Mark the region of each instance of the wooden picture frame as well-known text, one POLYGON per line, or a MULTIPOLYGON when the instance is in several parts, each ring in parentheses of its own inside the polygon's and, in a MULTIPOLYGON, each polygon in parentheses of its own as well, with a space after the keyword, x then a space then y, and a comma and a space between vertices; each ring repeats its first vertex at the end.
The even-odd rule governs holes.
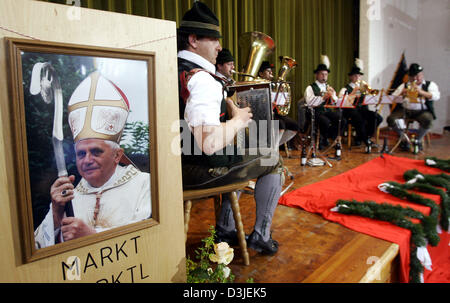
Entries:
MULTIPOLYGON (((155 96, 155 52, 117 49, 23 39, 5 38, 9 61, 9 81, 11 109, 11 123, 14 158, 14 181, 18 195, 18 208, 20 223, 20 232, 23 249, 23 258, 25 263, 48 257, 133 232, 151 227, 159 224, 159 206, 156 128, 157 123, 155 96), (43 103, 41 94, 31 96, 30 91, 31 66, 43 61, 51 63, 60 79, 60 83, 63 93, 64 154, 67 161, 67 170, 69 175, 76 170, 75 155, 71 155, 70 140, 73 140, 67 121, 67 107, 70 97, 70 92, 94 71, 98 71, 115 86, 119 87, 128 98, 131 110, 127 122, 132 126, 122 134, 121 146, 132 155, 138 154, 142 164, 138 166, 143 171, 148 170, 150 178, 151 217, 146 219, 116 227, 94 234, 37 249, 34 233, 42 218, 46 206, 51 208, 51 199, 47 200, 45 192, 58 176, 53 152, 51 131, 53 124, 54 104, 47 104, 42 108, 37 106, 38 102, 43 103), (127 143, 122 143, 126 134, 133 136, 127 143)), ((42 79, 50 80, 50 77, 42 76, 42 79)))

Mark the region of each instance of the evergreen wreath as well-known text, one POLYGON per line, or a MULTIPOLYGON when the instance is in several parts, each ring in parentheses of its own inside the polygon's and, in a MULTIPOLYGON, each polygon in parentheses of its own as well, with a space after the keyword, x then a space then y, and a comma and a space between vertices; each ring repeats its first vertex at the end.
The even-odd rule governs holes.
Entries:
MULTIPOLYGON (((445 173, 433 175, 425 175, 416 170, 410 170, 405 172, 403 177, 408 183, 402 184, 392 181, 384 183, 379 186, 381 190, 401 199, 407 200, 411 202, 430 207, 430 215, 426 216, 420 212, 408 207, 396 206, 385 203, 378 203, 371 201, 359 202, 354 200, 350 201, 342 200, 338 200, 336 204, 338 213, 351 215, 355 215, 388 222, 411 231, 410 275, 410 281, 416 283, 420 283, 420 275, 423 271, 423 266, 417 256, 417 247, 426 246, 428 242, 433 246, 437 246, 440 240, 436 230, 438 219, 442 228, 448 231, 450 222, 450 200, 449 196, 450 186, 450 175, 445 173), (407 191, 412 189, 441 196, 441 208, 432 200, 407 191), (422 223, 414 223, 409 219, 418 219, 422 223), (443 187, 445 191, 441 189, 436 187, 443 187)), ((433 157, 425 157, 425 165, 435 167, 448 172, 450 171, 450 160, 444 160, 433 157)))
POLYGON ((414 180, 416 183, 409 183, 405 184, 405 188, 409 189, 411 188, 415 188, 421 191, 438 195, 441 197, 441 213, 440 224, 443 229, 447 231, 449 230, 450 206, 450 198, 448 194, 450 186, 450 176, 447 174, 429 175, 421 174, 418 170, 409 170, 404 173, 404 179, 408 181, 414 180), (434 187, 437 186, 445 188, 445 191, 439 188, 434 187))
POLYGON ((338 200, 336 204, 339 213, 350 215, 357 215, 373 219, 389 222, 397 226, 411 230, 410 277, 410 281, 414 283, 420 283, 420 275, 423 271, 423 266, 417 257, 417 247, 426 246, 427 244, 427 233, 421 223, 413 223, 409 218, 415 218, 420 220, 423 222, 431 219, 430 217, 424 215, 420 212, 408 207, 404 208, 400 206, 396 206, 385 203, 378 204, 378 203, 371 201, 359 202, 355 200, 350 201, 342 200, 338 200))
POLYGON ((422 222, 427 235, 427 237, 431 245, 436 246, 439 242, 440 239, 437 233, 436 228, 440 212, 439 206, 435 202, 430 199, 425 198, 420 195, 413 193, 408 192, 407 189, 413 188, 417 184, 411 184, 407 185, 398 183, 393 181, 391 181, 383 184, 385 185, 383 191, 401 199, 407 200, 414 203, 430 207, 431 210, 429 218, 422 222))
POLYGON ((450 172, 450 159, 447 160, 439 159, 435 157, 425 157, 425 164, 428 166, 434 167, 438 168, 447 172, 450 172))

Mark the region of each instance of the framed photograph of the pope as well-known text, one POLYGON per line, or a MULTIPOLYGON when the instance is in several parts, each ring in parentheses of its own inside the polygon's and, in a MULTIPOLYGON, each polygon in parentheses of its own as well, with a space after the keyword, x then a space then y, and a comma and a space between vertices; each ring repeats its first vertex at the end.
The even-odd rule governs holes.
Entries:
POLYGON ((16 143, 13 147, 16 156, 14 162, 21 227, 23 238, 25 262, 32 261, 107 239, 154 226, 158 223, 157 165, 155 159, 156 136, 154 53, 18 39, 7 39, 10 62, 10 83, 13 113, 12 132, 16 143))

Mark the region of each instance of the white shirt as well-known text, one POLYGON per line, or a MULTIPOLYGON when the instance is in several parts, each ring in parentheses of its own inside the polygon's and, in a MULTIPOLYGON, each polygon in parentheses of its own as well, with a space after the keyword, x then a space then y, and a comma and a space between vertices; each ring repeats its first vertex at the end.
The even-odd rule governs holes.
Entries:
MULTIPOLYGON (((346 92, 347 90, 347 88, 345 87, 341 89, 339 93, 339 98, 342 98, 346 92)), ((354 89, 356 86, 356 84, 352 82, 351 81, 348 85, 354 89)))
MULTIPOLYGON (((316 106, 320 105, 323 101, 323 97, 319 96, 315 96, 314 92, 311 85, 309 85, 306 89, 304 94, 306 103, 308 105, 314 104, 316 106)), ((316 80, 315 82, 318 86, 319 87, 321 92, 325 93, 326 91, 326 87, 327 87, 326 83, 320 83, 320 82, 316 80)), ((335 101, 338 99, 335 93, 332 95, 332 99, 335 101)))
MULTIPOLYGON (((420 96, 416 99, 420 102, 416 103, 410 103, 408 97, 403 98, 404 107, 409 110, 422 110, 426 109, 425 105, 422 105, 425 103, 426 99, 420 96)), ((440 92, 438 87, 436 83, 432 81, 431 80, 428 88, 428 92, 432 94, 432 98, 429 100, 434 101, 438 101, 440 98, 440 92)), ((396 96, 400 96, 405 86, 405 82, 396 89, 392 95, 396 96)), ((420 85, 421 86, 426 83, 425 82, 425 78, 420 85)))
MULTIPOLYGON (((74 191, 74 198, 72 202, 75 217, 80 219, 97 232, 101 232, 106 230, 140 221, 151 217, 151 205, 150 174, 141 172, 131 165, 125 167, 117 166, 116 170, 112 177, 100 188, 95 188, 89 185, 85 179, 81 179, 74 191), (95 209, 97 193, 100 193, 100 206, 98 216, 95 222, 93 214, 95 209)), ((55 230, 54 226, 52 209, 51 207, 42 223, 35 231, 35 240, 36 248, 46 247, 55 244, 55 236, 58 236, 59 229, 55 230)))
MULTIPOLYGON (((194 74, 190 79, 187 85, 187 88, 190 94, 186 102, 186 106, 184 116, 185 120, 191 129, 194 127, 202 125, 215 126, 220 126, 220 113, 222 100, 226 97, 226 93, 223 89, 223 86, 208 73, 203 71, 201 71, 194 74)), ((216 71, 214 65, 199 55, 189 51, 183 50, 178 53, 178 57, 192 62, 200 66, 214 75, 216 71)))

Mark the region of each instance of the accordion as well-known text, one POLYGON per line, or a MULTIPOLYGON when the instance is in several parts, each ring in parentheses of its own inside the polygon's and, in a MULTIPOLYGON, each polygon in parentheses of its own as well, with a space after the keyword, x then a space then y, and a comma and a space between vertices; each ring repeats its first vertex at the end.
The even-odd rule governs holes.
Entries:
POLYGON ((236 105, 240 108, 250 107, 253 116, 248 128, 239 131, 236 137, 236 144, 238 148, 242 150, 247 149, 251 150, 258 149, 272 149, 276 147, 275 142, 275 130, 273 118, 273 114, 271 98, 270 82, 237 82, 232 86, 236 93, 234 97, 236 105))

